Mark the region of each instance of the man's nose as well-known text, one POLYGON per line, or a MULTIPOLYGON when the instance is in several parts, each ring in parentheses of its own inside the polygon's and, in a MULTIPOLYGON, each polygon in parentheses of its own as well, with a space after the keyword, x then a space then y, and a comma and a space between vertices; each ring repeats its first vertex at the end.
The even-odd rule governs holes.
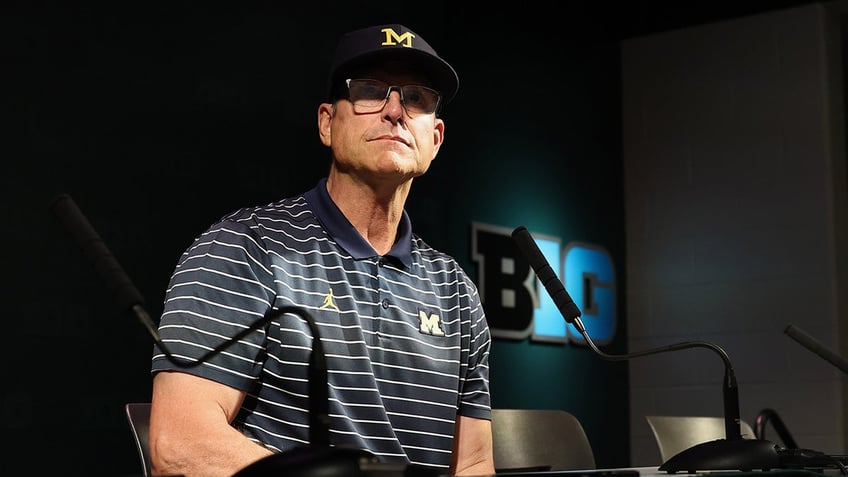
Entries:
POLYGON ((403 113, 403 102, 402 97, 400 91, 396 90, 390 90, 385 107, 384 108, 390 116, 397 117, 403 113))

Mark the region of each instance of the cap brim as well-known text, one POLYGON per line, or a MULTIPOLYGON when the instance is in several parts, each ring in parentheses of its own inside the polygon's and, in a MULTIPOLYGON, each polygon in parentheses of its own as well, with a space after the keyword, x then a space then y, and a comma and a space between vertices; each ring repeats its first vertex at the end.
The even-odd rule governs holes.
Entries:
POLYGON ((345 78, 346 74, 359 67, 378 61, 384 61, 397 60, 405 62, 411 62, 415 69, 427 76, 431 81, 433 86, 442 96, 442 104, 446 104, 454 98, 458 90, 459 80, 456 71, 445 61, 426 52, 413 49, 384 49, 364 53, 349 61, 336 65, 328 86, 330 90, 345 78))

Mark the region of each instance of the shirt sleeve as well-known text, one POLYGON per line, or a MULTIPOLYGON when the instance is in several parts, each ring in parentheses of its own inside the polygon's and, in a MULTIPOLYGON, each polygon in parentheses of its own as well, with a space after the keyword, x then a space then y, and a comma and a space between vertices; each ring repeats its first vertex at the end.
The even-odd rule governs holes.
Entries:
POLYGON ((255 384, 265 359, 265 332, 263 326, 274 298, 273 281, 268 255, 260 241, 247 223, 224 220, 211 227, 197 238, 181 257, 167 288, 159 329, 162 342, 170 354, 170 359, 161 346, 155 346, 152 362, 152 373, 166 370, 178 370, 213 380, 243 390, 248 390, 255 384))

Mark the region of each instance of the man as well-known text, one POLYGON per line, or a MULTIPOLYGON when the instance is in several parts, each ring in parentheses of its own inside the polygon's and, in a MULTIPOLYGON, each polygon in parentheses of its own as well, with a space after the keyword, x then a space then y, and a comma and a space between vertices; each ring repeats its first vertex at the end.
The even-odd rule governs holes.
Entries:
POLYGON ((155 347, 152 368, 154 373, 150 437, 154 474, 228 476, 277 452, 276 456, 310 445, 310 418, 318 405, 327 405, 328 442, 334 447, 363 449, 384 463, 409 464, 457 475, 493 475, 488 362, 490 334, 475 286, 453 258, 433 249, 414 233, 404 207, 413 179, 425 173, 444 142, 445 123, 437 114, 459 89, 457 73, 421 37, 402 25, 381 25, 351 32, 339 39, 328 83, 330 102, 319 105, 317 115, 319 139, 332 151, 329 174, 313 190, 263 206, 234 211, 200 235, 182 256, 169 283, 159 329, 165 348, 155 347), (309 387, 314 334, 318 334, 327 366, 327 403, 310 400, 309 387), (277 312, 294 308, 303 312, 277 312))

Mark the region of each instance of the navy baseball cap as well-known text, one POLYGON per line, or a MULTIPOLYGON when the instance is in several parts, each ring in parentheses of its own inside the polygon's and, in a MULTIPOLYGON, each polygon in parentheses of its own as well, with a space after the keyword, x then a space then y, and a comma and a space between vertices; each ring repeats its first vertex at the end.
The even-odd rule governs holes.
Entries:
POLYGON ((347 33, 340 38, 335 51, 328 81, 328 93, 332 96, 334 89, 346 78, 346 74, 356 67, 375 62, 397 60, 408 63, 429 78, 433 87, 442 95, 442 104, 448 103, 455 95, 459 86, 459 80, 456 71, 444 60, 436 52, 424 39, 405 26, 398 24, 389 24, 369 27, 347 33))

